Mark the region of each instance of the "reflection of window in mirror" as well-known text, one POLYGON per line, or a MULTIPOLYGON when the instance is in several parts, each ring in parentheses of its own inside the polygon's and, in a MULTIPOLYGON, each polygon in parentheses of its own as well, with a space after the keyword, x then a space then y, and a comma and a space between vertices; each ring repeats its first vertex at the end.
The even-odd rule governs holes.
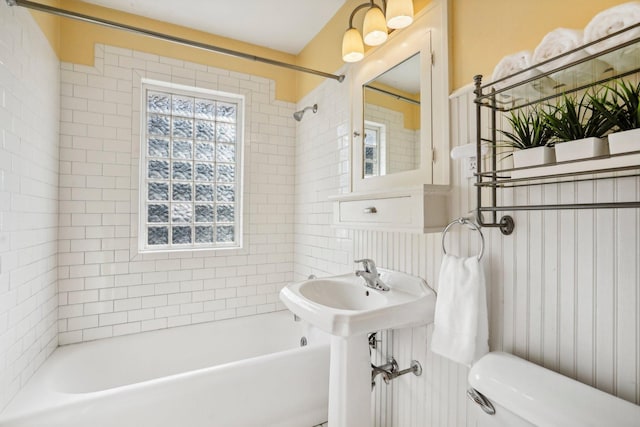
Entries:
POLYGON ((386 171, 386 130, 384 124, 369 121, 365 121, 364 146, 364 177, 385 175, 386 171))
MULTIPOLYGON (((365 131, 367 131, 368 122, 374 122, 385 126, 384 136, 388 143, 385 150, 386 162, 378 163, 385 168, 376 170, 376 161, 368 159, 365 151, 363 161, 364 177, 379 176, 419 169, 421 156, 420 149, 420 122, 421 118, 420 97, 420 55, 417 53, 363 85, 363 115, 365 131)), ((373 140, 367 148, 372 152, 373 140)))

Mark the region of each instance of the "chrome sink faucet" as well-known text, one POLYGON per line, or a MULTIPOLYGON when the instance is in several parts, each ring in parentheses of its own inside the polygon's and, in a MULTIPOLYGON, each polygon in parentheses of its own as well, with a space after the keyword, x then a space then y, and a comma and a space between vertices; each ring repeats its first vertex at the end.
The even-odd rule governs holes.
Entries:
POLYGON ((379 276, 374 261, 370 259, 360 259, 353 262, 363 264, 363 270, 358 270, 354 273, 358 276, 363 278, 366 286, 380 291, 389 291, 389 287, 383 283, 379 276))

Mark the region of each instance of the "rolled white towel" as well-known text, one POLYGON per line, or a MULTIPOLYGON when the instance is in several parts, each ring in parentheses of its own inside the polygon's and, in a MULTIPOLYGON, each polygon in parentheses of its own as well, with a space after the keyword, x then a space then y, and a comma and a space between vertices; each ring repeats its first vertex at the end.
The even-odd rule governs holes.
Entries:
MULTIPOLYGON (((533 64, 538 64, 583 46, 583 31, 563 28, 557 28, 546 35, 541 41, 532 54, 531 60, 533 64)), ((576 61, 586 56, 585 51, 581 50, 572 54, 563 56, 557 60, 537 66, 540 71, 546 72, 554 68, 562 66, 571 62, 576 61)))
MULTIPOLYGON (((597 14, 586 26, 584 32, 584 43, 589 43, 635 24, 640 23, 640 1, 634 1, 612 7, 597 14)), ((640 27, 639 27, 586 48, 588 53, 593 54, 612 47, 635 38, 640 37, 640 27)))
MULTIPOLYGON (((517 53, 505 56, 499 62, 494 69, 492 76, 492 81, 498 80, 530 67, 532 64, 531 60, 532 56, 531 51, 522 51, 517 53)), ((518 76, 516 81, 522 80, 526 78, 523 72, 523 75, 518 76)), ((505 83, 501 84, 505 86, 505 83)))
MULTIPOLYGON (((587 51, 581 48, 583 44, 584 34, 582 30, 578 30, 561 28, 557 28, 546 35, 534 51, 532 58, 532 62, 537 65, 537 69, 544 73, 584 58, 588 55, 587 51), (567 55, 566 53, 573 50, 577 51, 567 55), (550 62, 543 64, 539 63, 550 60, 550 62)), ((565 70, 553 73, 550 77, 556 82, 556 88, 565 85, 576 87, 575 86, 586 84, 593 81, 593 79, 598 77, 610 67, 607 63, 599 60, 594 60, 577 65, 565 70)))
MULTIPOLYGON (((506 56, 495 66, 492 76, 493 82, 514 74, 532 66, 532 55, 530 51, 522 51, 511 55, 506 56)), ((541 73, 535 68, 517 75, 492 85, 495 90, 499 90, 512 85, 536 76, 541 73)), ((501 93, 500 96, 504 98, 527 98, 533 94, 529 88, 520 86, 511 91, 501 93)), ((536 91, 544 83, 546 86, 546 82, 536 82, 536 91)))

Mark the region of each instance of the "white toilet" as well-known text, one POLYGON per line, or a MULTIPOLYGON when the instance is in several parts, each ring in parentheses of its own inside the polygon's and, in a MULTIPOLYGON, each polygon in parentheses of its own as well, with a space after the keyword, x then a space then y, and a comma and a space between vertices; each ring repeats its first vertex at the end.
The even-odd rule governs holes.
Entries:
POLYGON ((470 386, 481 393, 495 407, 495 414, 491 415, 480 412, 476 417, 478 427, 500 426, 509 427, 540 426, 575 427, 582 426, 605 427, 640 427, 640 406, 631 403, 512 355, 501 352, 493 352, 484 356, 471 368, 468 379, 470 386))

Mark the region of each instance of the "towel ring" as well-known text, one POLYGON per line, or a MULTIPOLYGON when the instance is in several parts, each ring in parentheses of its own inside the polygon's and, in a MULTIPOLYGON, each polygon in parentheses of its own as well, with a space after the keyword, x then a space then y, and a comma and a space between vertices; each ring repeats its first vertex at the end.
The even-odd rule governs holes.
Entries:
POLYGON ((481 246, 479 254, 477 256, 478 261, 480 261, 484 253, 485 243, 484 235, 478 226, 468 219, 466 218, 458 218, 447 225, 443 231, 442 236, 442 251, 446 256, 447 252, 445 246, 445 240, 446 234, 451 227, 456 224, 465 225, 470 229, 478 232, 480 236, 481 240, 481 246))

